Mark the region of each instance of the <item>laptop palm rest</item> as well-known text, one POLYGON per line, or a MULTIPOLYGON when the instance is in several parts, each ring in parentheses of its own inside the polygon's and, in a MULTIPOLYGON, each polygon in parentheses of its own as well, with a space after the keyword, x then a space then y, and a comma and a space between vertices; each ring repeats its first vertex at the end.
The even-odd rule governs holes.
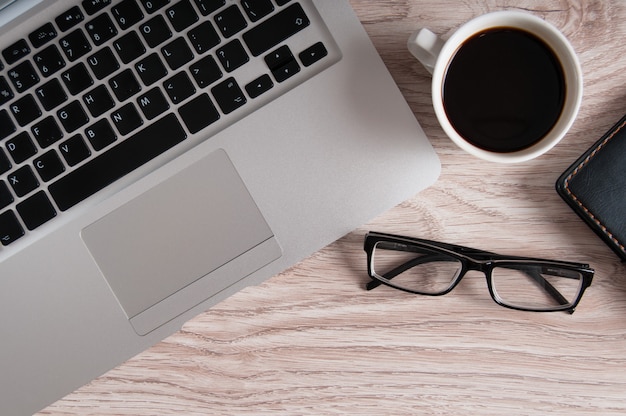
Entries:
POLYGON ((82 230, 82 238, 135 330, 139 335, 144 335, 203 301, 281 256, 281 250, 272 232, 225 152, 219 149, 82 230))

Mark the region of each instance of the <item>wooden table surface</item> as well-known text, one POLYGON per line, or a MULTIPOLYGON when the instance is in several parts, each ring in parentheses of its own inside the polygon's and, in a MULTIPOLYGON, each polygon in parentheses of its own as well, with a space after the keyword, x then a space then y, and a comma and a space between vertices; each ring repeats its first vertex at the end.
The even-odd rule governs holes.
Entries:
POLYGON ((150 415, 379 414, 534 414, 593 415, 626 414, 626 267, 554 192, 557 176, 626 113, 626 1, 454 0, 351 0, 352 4, 442 161, 442 174, 436 184, 260 286, 248 288, 187 323, 181 331, 44 410, 44 414, 150 415), (561 28, 579 55, 584 75, 584 96, 578 119, 562 142, 537 160, 511 166, 484 162, 462 152, 446 138, 432 110, 429 74, 406 52, 405 41, 414 29, 424 26, 445 37, 466 21, 485 12, 504 9, 525 9, 561 28), (470 273, 452 293, 442 297, 419 297, 384 287, 368 292, 363 289, 367 279, 362 240, 368 229, 463 244, 503 253, 590 263, 597 273, 575 313, 531 313, 505 309, 491 301, 483 275, 470 273))

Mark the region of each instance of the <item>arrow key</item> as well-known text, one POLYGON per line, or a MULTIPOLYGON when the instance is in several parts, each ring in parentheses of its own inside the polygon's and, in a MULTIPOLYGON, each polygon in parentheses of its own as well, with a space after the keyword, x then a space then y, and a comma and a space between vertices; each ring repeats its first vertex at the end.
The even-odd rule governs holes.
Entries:
POLYGON ((264 59, 268 67, 272 71, 279 68, 285 64, 289 61, 294 59, 293 55, 291 51, 288 46, 284 45, 265 56, 264 59))
POLYGON ((274 85, 269 75, 265 74, 254 80, 245 86, 245 90, 251 98, 255 98, 259 96, 265 92, 271 89, 274 85))
POLYGON ((324 57, 327 56, 328 52, 322 42, 317 42, 317 43, 308 48, 299 54, 299 57, 303 65, 306 67, 310 66, 324 57))
POLYGON ((297 73, 300 72, 300 67, 294 58, 293 60, 288 61, 280 67, 273 70, 272 69, 272 73, 278 82, 283 82, 297 73))
POLYGON ((300 71, 300 67, 289 48, 285 45, 266 55, 264 59, 267 65, 278 82, 282 82, 294 75, 300 71))

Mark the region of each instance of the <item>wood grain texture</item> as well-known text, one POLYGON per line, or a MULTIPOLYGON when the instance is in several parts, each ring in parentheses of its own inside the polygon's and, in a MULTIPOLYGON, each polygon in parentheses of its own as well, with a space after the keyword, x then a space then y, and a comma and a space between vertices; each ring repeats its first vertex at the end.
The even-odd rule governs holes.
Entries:
POLYGON ((347 414, 461 414, 552 414, 601 415, 626 414, 626 266, 588 229, 557 195, 553 188, 558 175, 626 113, 626 5, 623 1, 437 0, 351 0, 353 6, 442 160, 442 175, 436 184, 258 287, 248 288, 187 323, 181 331, 44 410, 42 414, 66 415, 347 414), (406 38, 422 25, 445 37, 469 19, 489 11, 523 8, 545 19, 564 31, 579 55, 584 75, 584 96, 580 114, 568 135, 558 146, 537 160, 511 166, 483 162, 456 149, 438 126, 430 98, 430 76, 405 50, 406 38), (363 288, 367 279, 361 239, 369 229, 453 242, 504 253, 588 262, 596 269, 596 277, 574 315, 525 313, 501 308, 490 299, 483 276, 472 273, 447 297, 422 298, 383 287, 367 293, 363 288))

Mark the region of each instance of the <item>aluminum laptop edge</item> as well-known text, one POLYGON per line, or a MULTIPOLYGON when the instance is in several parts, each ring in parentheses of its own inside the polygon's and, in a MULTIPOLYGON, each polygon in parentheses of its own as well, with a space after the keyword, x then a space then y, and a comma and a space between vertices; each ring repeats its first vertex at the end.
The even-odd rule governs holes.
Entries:
MULTIPOLYGON (((315 70, 301 70, 306 80, 297 86, 297 76, 284 82, 294 87, 279 95, 247 100, 244 117, 214 131, 210 127, 197 133, 186 131, 187 139, 67 210, 51 220, 11 244, 0 246, 0 415, 29 415, 43 408, 180 329, 185 322, 247 286, 259 284, 434 183, 440 172, 440 164, 424 133, 346 0, 293 0, 287 4, 300 4, 311 21, 311 27, 283 42, 296 52, 321 39, 329 53, 315 70)), ((1 13, 0 51, 73 5, 71 1, 21 1, 14 3, 1 13)), ((0 75, 6 77, 13 66, 6 63, 0 75)), ((7 152, 6 140, 0 140, 0 148, 7 152)), ((39 186, 48 193, 47 182, 39 186)), ((241 1, 226 2, 241 7, 241 1)), ((32 158, 21 164, 32 164, 32 158)), ((179 3, 173 0, 166 7, 179 3)))

